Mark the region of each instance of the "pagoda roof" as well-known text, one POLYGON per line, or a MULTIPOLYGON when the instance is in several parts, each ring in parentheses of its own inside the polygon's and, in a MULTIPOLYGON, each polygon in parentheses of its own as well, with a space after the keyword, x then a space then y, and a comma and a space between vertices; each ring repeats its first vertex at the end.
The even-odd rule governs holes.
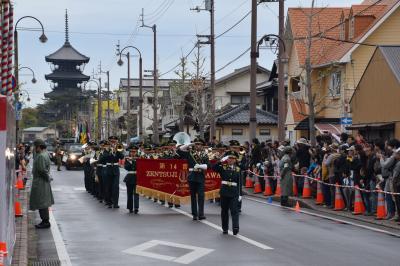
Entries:
POLYGON ((48 80, 69 80, 88 81, 90 78, 90 76, 85 75, 79 72, 69 72, 61 71, 57 71, 50 74, 45 75, 45 79, 48 80))
POLYGON ((65 42, 63 46, 55 52, 45 57, 46 62, 55 62, 66 61, 80 63, 88 63, 90 59, 90 58, 84 55, 79 52, 70 44, 69 39, 68 14, 66 10, 65 19, 65 42))
POLYGON ((90 59, 90 58, 78 52, 67 40, 62 47, 55 52, 45 57, 46 62, 51 62, 70 61, 80 63, 88 63, 90 59))

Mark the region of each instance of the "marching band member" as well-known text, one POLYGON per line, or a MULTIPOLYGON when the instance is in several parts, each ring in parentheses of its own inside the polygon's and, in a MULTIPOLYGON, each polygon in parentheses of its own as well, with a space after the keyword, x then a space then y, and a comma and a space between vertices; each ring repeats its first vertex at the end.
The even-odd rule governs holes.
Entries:
POLYGON ((238 203, 241 199, 239 194, 240 188, 240 169, 237 165, 238 154, 233 151, 228 151, 222 159, 218 163, 213 166, 213 170, 219 173, 221 177, 220 199, 221 209, 221 214, 222 226, 223 234, 228 234, 229 224, 229 210, 232 218, 232 224, 233 234, 237 235, 239 231, 239 220, 238 203))
POLYGON ((208 160, 208 156, 205 152, 203 147, 204 141, 199 139, 195 139, 194 143, 195 147, 193 153, 189 149, 190 145, 181 145, 177 150, 178 155, 183 159, 187 160, 189 167, 189 172, 188 179, 191 197, 191 207, 193 218, 193 220, 201 220, 206 219, 204 212, 205 185, 205 172, 207 169, 208 160))
POLYGON ((108 155, 107 160, 107 164, 108 180, 106 188, 110 197, 109 200, 111 200, 108 205, 109 208, 119 208, 118 202, 119 200, 119 183, 120 179, 119 160, 124 158, 123 149, 124 148, 118 147, 118 138, 115 136, 109 136, 109 140, 111 144, 111 151, 108 155))
POLYGON ((126 150, 129 150, 129 157, 125 157, 125 163, 124 167, 126 171, 127 169, 127 174, 124 179, 127 189, 127 208, 129 211, 129 213, 133 213, 137 214, 139 209, 139 194, 136 193, 136 183, 137 177, 136 170, 137 148, 133 146, 132 146, 126 150))
POLYGON ((104 201, 106 205, 110 208, 112 208, 111 193, 111 188, 110 190, 111 184, 111 178, 109 168, 109 164, 111 167, 111 163, 110 159, 111 153, 110 142, 106 140, 105 140, 103 144, 104 146, 104 150, 98 161, 99 164, 103 165, 103 169, 101 173, 102 178, 103 180, 104 190, 104 201))

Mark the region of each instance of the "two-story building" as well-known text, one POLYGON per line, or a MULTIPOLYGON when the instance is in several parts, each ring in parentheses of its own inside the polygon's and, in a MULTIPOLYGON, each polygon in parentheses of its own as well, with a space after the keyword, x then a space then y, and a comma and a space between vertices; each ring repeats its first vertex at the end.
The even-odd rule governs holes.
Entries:
POLYGON ((345 129, 340 124, 340 118, 351 117, 350 100, 377 45, 392 45, 400 43, 400 35, 398 31, 400 24, 400 2, 396 0, 383 0, 377 3, 366 0, 357 5, 335 8, 326 7, 322 8, 289 8, 286 26, 287 52, 289 57, 288 68, 288 112, 286 121, 287 129, 287 134, 293 141, 302 136, 307 136, 309 131, 308 124, 308 102, 307 98, 305 65, 307 52, 306 41, 308 33, 308 23, 311 18, 311 33, 313 37, 310 57, 312 68, 311 78, 312 92, 315 99, 316 129, 320 132, 328 131, 333 134, 338 134, 345 129))

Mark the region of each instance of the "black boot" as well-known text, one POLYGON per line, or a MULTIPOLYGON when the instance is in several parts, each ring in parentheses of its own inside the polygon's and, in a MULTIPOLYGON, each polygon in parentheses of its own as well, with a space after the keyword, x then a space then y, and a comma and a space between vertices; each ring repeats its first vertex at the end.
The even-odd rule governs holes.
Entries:
POLYGON ((40 223, 36 225, 35 224, 35 228, 40 229, 46 229, 51 227, 49 226, 51 226, 49 221, 48 220, 44 221, 46 220, 43 221, 40 223))

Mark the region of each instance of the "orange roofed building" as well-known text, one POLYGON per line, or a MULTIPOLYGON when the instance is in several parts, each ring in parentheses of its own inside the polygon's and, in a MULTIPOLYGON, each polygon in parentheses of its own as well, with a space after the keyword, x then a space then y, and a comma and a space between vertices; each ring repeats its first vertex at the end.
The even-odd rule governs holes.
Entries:
POLYGON ((375 0, 366 0, 357 5, 345 7, 307 8, 289 8, 287 18, 285 36, 288 59, 288 109, 286 121, 287 131, 287 136, 292 142, 301 137, 308 137, 308 104, 305 83, 306 79, 305 66, 307 52, 306 41, 308 34, 308 28, 309 18, 312 17, 311 35, 313 36, 311 50, 311 58, 312 72, 311 77, 312 91, 315 95, 316 129, 321 133, 327 131, 338 136, 343 129, 339 121, 343 117, 351 117, 351 112, 349 102, 358 83, 377 45, 391 45, 400 44, 400 35, 397 31, 400 27, 400 0, 380 0, 377 4, 375 0))

